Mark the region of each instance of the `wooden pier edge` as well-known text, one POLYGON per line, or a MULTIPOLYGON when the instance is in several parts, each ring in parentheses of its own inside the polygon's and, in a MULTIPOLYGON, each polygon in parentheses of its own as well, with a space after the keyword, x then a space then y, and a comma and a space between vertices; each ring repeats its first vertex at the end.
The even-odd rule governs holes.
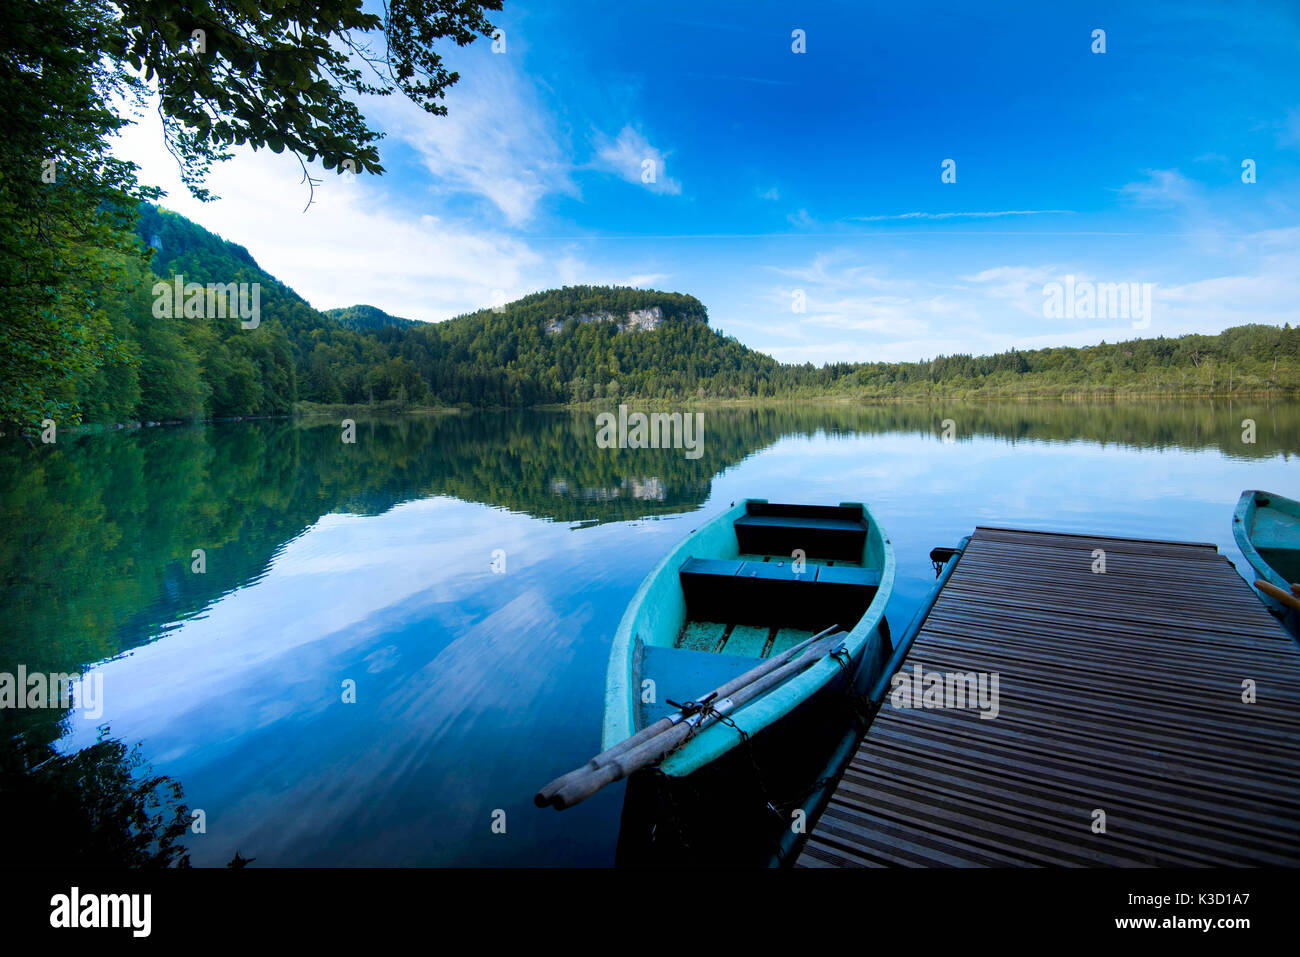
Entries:
POLYGON ((797 866, 1300 866, 1300 649, 1214 545, 978 527, 924 622, 900 671, 924 686, 926 675, 984 675, 988 701, 997 675, 997 717, 980 718, 980 707, 899 707, 889 693, 800 849, 797 866))

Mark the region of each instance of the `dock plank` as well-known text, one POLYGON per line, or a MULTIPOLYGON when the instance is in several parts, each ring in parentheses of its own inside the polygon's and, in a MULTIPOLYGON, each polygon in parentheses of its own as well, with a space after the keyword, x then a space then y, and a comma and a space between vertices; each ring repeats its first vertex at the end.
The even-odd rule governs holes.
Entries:
POLYGON ((800 852, 800 867, 955 866, 1300 866, 1300 649, 1214 545, 1100 537, 979 527, 971 539, 902 666, 904 672, 998 674, 998 715, 984 720, 975 708, 897 708, 887 698, 800 852), (1106 573, 1093 573, 1094 550, 1105 551, 1106 573), (1254 681, 1256 701, 1242 701, 1245 680, 1254 681), (1092 830, 1096 810, 1105 811, 1105 833, 1092 830))

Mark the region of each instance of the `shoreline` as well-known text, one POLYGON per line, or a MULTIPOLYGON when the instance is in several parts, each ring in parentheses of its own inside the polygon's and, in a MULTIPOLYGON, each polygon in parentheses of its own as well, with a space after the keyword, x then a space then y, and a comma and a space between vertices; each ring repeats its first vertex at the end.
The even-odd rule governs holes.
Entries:
POLYGON ((754 396, 675 399, 622 397, 609 400, 588 400, 576 403, 545 403, 528 406, 414 406, 403 408, 363 405, 312 406, 277 415, 255 415, 179 420, 145 420, 116 423, 82 423, 61 427, 60 431, 80 433, 110 432, 172 426, 216 425, 240 422, 363 416, 454 415, 481 412, 498 413, 516 411, 567 412, 606 410, 623 405, 639 409, 683 409, 734 408, 802 405, 860 405, 864 406, 1009 403, 1032 404, 1055 402, 1112 405, 1133 402, 1156 402, 1205 403, 1242 401, 1285 402, 1300 401, 1300 391, 1267 390, 1200 393, 1086 391, 1047 394, 1027 393, 996 394, 982 392, 939 394, 880 395, 754 396))

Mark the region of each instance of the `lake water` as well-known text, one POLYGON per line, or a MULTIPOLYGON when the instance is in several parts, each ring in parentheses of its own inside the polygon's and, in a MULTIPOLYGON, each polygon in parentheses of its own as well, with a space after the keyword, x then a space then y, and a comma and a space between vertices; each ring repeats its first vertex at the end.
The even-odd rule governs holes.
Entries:
POLYGON ((612 863, 622 801, 621 784, 564 814, 532 807, 535 789, 598 751, 607 647, 625 606, 645 574, 682 536, 738 499, 869 503, 894 541, 899 571, 889 618, 899 632, 933 582, 929 549, 954 544, 979 524, 1214 542, 1243 569, 1231 536, 1231 513, 1241 490, 1253 486, 1300 498, 1300 405, 1220 402, 1195 404, 810 405, 706 409, 703 456, 690 460, 680 451, 597 448, 594 412, 417 416, 358 422, 355 445, 342 443, 338 423, 316 420, 252 422, 61 436, 54 446, 0 448, 0 671, 85 672, 103 679, 102 715, 57 709, 0 711, 5 846, 34 832, 50 852, 113 840, 113 816, 139 799, 146 772, 180 786, 158 813, 202 809, 207 832, 179 836, 194 865, 223 865, 237 853, 258 864, 604 865, 612 863), (77 823, 93 803, 102 837, 77 823), (121 746, 137 745, 139 763, 132 771, 121 746), (1256 423, 1253 444, 1242 437, 1246 418, 1256 423), (343 701, 345 682, 355 683, 355 704, 343 701), (195 549, 203 549, 204 573, 193 571, 195 549))

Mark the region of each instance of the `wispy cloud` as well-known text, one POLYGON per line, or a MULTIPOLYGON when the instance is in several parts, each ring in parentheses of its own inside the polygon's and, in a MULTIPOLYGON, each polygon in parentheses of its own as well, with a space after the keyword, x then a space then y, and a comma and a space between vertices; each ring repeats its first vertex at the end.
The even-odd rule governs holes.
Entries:
POLYGON ((1056 214, 1072 214, 1074 210, 1058 209, 1032 210, 973 211, 969 212, 910 212, 895 214, 849 217, 852 221, 869 222, 899 220, 940 220, 970 218, 991 218, 1056 214))
POLYGON ((447 116, 433 117, 404 97, 367 97, 362 107, 393 137, 415 149, 436 190, 482 196, 500 211, 510 225, 520 225, 532 220, 544 198, 551 194, 576 195, 569 146, 564 142, 550 114, 541 101, 533 83, 514 66, 514 59, 486 54, 476 63, 446 95, 447 116))
POLYGON ((667 174, 666 161, 668 154, 653 146, 640 130, 628 125, 613 139, 599 132, 595 139, 596 152, 590 168, 610 173, 628 182, 641 186, 655 193, 677 195, 681 193, 681 183, 667 174), (652 174, 653 182, 645 182, 652 174))
POLYGON ((903 296, 856 296, 824 301, 814 298, 809 306, 809 314, 801 320, 807 325, 834 329, 885 334, 890 336, 923 334, 931 330, 930 321, 935 318, 954 318, 959 310, 957 304, 940 295, 927 298, 911 298, 903 296))
POLYGON ((1254 322, 1279 325, 1296 319, 1296 302, 1300 301, 1300 275, 1293 266, 1300 258, 1300 227, 1261 231, 1241 237, 1231 262, 1224 260, 1217 276, 1181 280, 1179 263, 1112 266, 1080 261, 1043 264, 1003 264, 949 277, 939 273, 923 279, 903 268, 864 263, 851 248, 824 251, 802 266, 767 266, 787 282, 766 289, 763 310, 751 309, 749 342, 784 361, 877 360, 914 360, 957 352, 992 353, 1009 349, 1111 342, 1143 336, 1216 333, 1231 326, 1254 322), (1136 329, 1131 318, 1115 317, 1055 319, 1044 316, 1045 283, 1064 282, 1068 275, 1076 282, 1151 283, 1154 289, 1150 326, 1136 329))
POLYGON ((1033 266, 1018 265, 994 267, 960 277, 961 282, 967 284, 965 295, 970 302, 981 302, 986 305, 996 301, 1022 315, 1040 321, 1043 316, 1043 289, 1047 283, 1064 281, 1065 275, 1074 275, 1077 281, 1088 281, 1092 278, 1083 270, 1071 271, 1055 265, 1033 266))
POLYGON ((1176 169, 1150 169, 1142 171, 1146 179, 1127 183, 1117 191, 1122 199, 1144 208, 1169 209, 1188 206, 1200 197, 1200 184, 1183 175, 1176 169))
POLYGON ((683 76, 718 81, 741 82, 777 86, 790 86, 794 85, 793 81, 744 75, 726 74, 684 73, 683 76))
POLYGON ((649 288, 661 285, 669 278, 669 274, 663 273, 636 273, 630 274, 607 276, 599 275, 583 278, 582 283, 596 285, 627 286, 637 288, 649 288))
POLYGON ((1280 126, 1279 143, 1284 146, 1300 149, 1300 107, 1295 107, 1290 110, 1280 126))
POLYGON ((1181 283, 1172 282, 1159 286, 1152 324, 1178 331, 1213 333, 1228 327, 1247 323, 1296 324, 1300 298, 1300 274, 1295 264, 1300 261, 1300 226, 1262 231, 1243 238, 1240 261, 1250 267, 1234 271, 1226 267, 1220 275, 1181 283))
POLYGON ((260 265, 320 309, 366 302, 406 318, 438 320, 549 287, 584 281, 593 269, 569 248, 540 250, 503 230, 412 211, 397 189, 397 199, 390 196, 387 178, 341 176, 316 169, 321 181, 310 209, 302 211, 308 195, 297 162, 287 155, 239 149, 233 160, 214 166, 209 183, 221 200, 206 205, 192 199, 179 181, 175 162, 165 150, 156 116, 148 110, 139 125, 128 128, 120 138, 117 152, 141 165, 141 179, 167 189, 165 205, 249 249, 260 265))
POLYGON ((850 250, 840 249, 817 253, 806 266, 784 266, 768 265, 768 271, 794 280, 803 285, 830 289, 865 288, 876 290, 891 288, 892 284, 879 276, 880 267, 855 261, 855 254, 850 250))

